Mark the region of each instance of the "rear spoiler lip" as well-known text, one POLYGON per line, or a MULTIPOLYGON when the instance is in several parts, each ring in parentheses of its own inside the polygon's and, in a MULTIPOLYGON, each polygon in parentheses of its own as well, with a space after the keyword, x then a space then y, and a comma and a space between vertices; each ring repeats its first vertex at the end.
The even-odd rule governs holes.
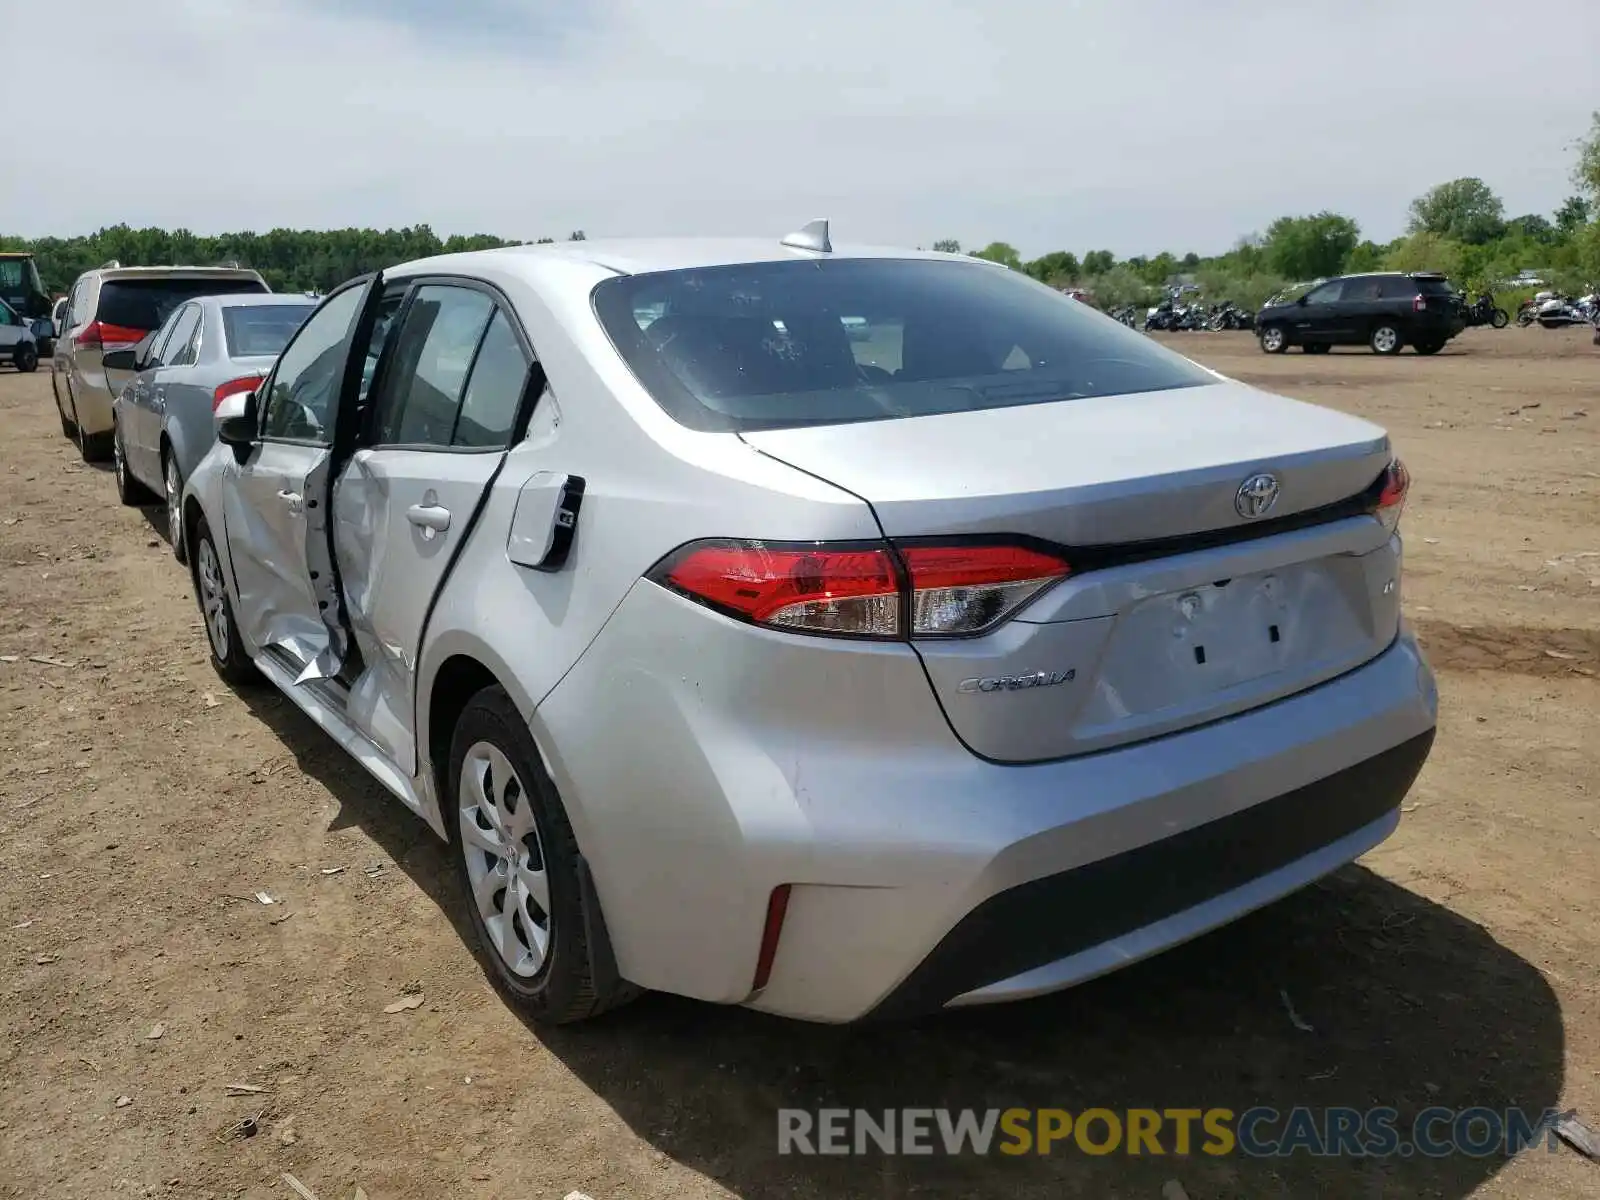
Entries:
POLYGON ((922 544, 1000 544, 1018 546, 1060 556, 1071 565, 1073 579, 1087 572, 1230 546, 1371 514, 1375 510, 1388 473, 1387 466, 1367 487, 1343 500, 1282 516, 1224 528, 1127 543, 1068 545, 1029 535, 1003 534, 974 534, 956 537, 938 536, 889 537, 890 544, 900 547, 922 544))

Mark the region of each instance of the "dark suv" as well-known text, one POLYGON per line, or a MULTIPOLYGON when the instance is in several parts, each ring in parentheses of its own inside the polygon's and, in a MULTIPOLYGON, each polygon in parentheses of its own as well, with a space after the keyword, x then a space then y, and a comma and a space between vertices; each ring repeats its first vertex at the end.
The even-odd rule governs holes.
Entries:
POLYGON ((1377 273, 1346 276, 1321 283, 1295 301, 1267 305, 1257 314, 1256 327, 1262 350, 1277 354, 1296 344, 1309 353, 1325 352, 1333 345, 1368 345, 1377 354, 1395 354, 1408 344, 1419 354, 1435 354, 1466 327, 1458 297, 1444 276, 1434 273, 1377 273))

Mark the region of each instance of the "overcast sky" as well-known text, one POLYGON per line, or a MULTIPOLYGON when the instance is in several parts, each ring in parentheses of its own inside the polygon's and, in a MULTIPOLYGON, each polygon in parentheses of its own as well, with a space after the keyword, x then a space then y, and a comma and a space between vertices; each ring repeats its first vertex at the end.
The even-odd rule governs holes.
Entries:
MULTIPOLYGON (((1479 174, 1504 197, 1509 215, 1551 211, 1570 191, 1571 144, 1600 103, 1600 2, 1579 0, 1521 10, 1500 0, 803 0, 76 0, 5 56, 11 127, 0 175, 0 233, 67 235, 114 223, 221 230, 429 224, 439 233, 486 232, 523 239, 568 234, 784 233, 815 215, 832 218, 836 239, 917 244, 954 236, 970 247, 1002 238, 1031 256, 1053 249, 1215 253, 1279 215, 1331 208, 1354 216, 1375 241, 1400 234, 1410 198, 1446 178, 1479 174)), ((4 9, 44 11, 21 0, 3 0, 4 9)))

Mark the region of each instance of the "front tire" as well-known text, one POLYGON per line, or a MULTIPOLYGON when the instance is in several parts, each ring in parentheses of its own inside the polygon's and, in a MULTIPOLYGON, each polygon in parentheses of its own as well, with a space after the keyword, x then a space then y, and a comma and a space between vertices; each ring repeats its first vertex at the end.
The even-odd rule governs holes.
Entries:
POLYGON ((198 517, 195 529, 195 553, 191 576, 207 634, 213 668, 228 684, 237 686, 252 683, 259 677, 257 669, 244 650, 227 590, 222 564, 204 517, 198 517))
POLYGON ((31 373, 37 370, 39 359, 39 351, 33 343, 20 343, 14 352, 13 357, 13 364, 20 373, 31 373))
POLYGON ((1267 325, 1261 329, 1259 336, 1260 349, 1264 352, 1270 354, 1283 354, 1288 347, 1288 338, 1285 330, 1280 325, 1267 325))
POLYGON ((601 995, 593 974, 589 931, 602 927, 596 912, 590 912, 579 870, 580 855, 569 820, 521 714, 502 687, 481 690, 467 704, 454 729, 447 777, 445 818, 480 955, 498 989, 534 1020, 557 1025, 585 1020, 632 996, 624 986, 601 995))
POLYGON ((1387 356, 1397 354, 1403 348, 1404 340, 1399 327, 1389 322, 1385 322, 1373 327, 1369 339, 1369 345, 1375 354, 1387 356))
POLYGON ((1509 323, 1509 316, 1505 309, 1495 308, 1491 316, 1490 323, 1494 329, 1504 329, 1509 323))

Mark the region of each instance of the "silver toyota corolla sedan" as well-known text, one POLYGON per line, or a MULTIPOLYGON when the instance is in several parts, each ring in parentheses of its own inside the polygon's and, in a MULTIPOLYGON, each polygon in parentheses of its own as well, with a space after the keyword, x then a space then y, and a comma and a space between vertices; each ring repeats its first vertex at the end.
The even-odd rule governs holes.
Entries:
POLYGON ((301 295, 243 294, 196 298, 177 307, 160 328, 135 347, 104 354, 105 369, 137 372, 113 402, 113 464, 119 495, 124 504, 140 505, 162 496, 168 507, 168 529, 173 552, 182 562, 184 555, 178 511, 184 482, 215 441, 214 415, 226 401, 253 391, 302 321, 315 309, 315 302, 301 295))
POLYGON ((1227 380, 1014 271, 965 256, 832 245, 824 222, 781 240, 582 242, 436 257, 353 282, 324 299, 189 481, 181 515, 215 666, 232 682, 265 675, 452 847, 488 969, 505 993, 543 1021, 579 1020, 646 988, 831 1023, 1007 1000, 1054 991, 1162 950, 1304 886, 1385 840, 1434 737, 1434 678, 1400 616, 1400 518, 1409 480, 1380 427, 1227 380))

